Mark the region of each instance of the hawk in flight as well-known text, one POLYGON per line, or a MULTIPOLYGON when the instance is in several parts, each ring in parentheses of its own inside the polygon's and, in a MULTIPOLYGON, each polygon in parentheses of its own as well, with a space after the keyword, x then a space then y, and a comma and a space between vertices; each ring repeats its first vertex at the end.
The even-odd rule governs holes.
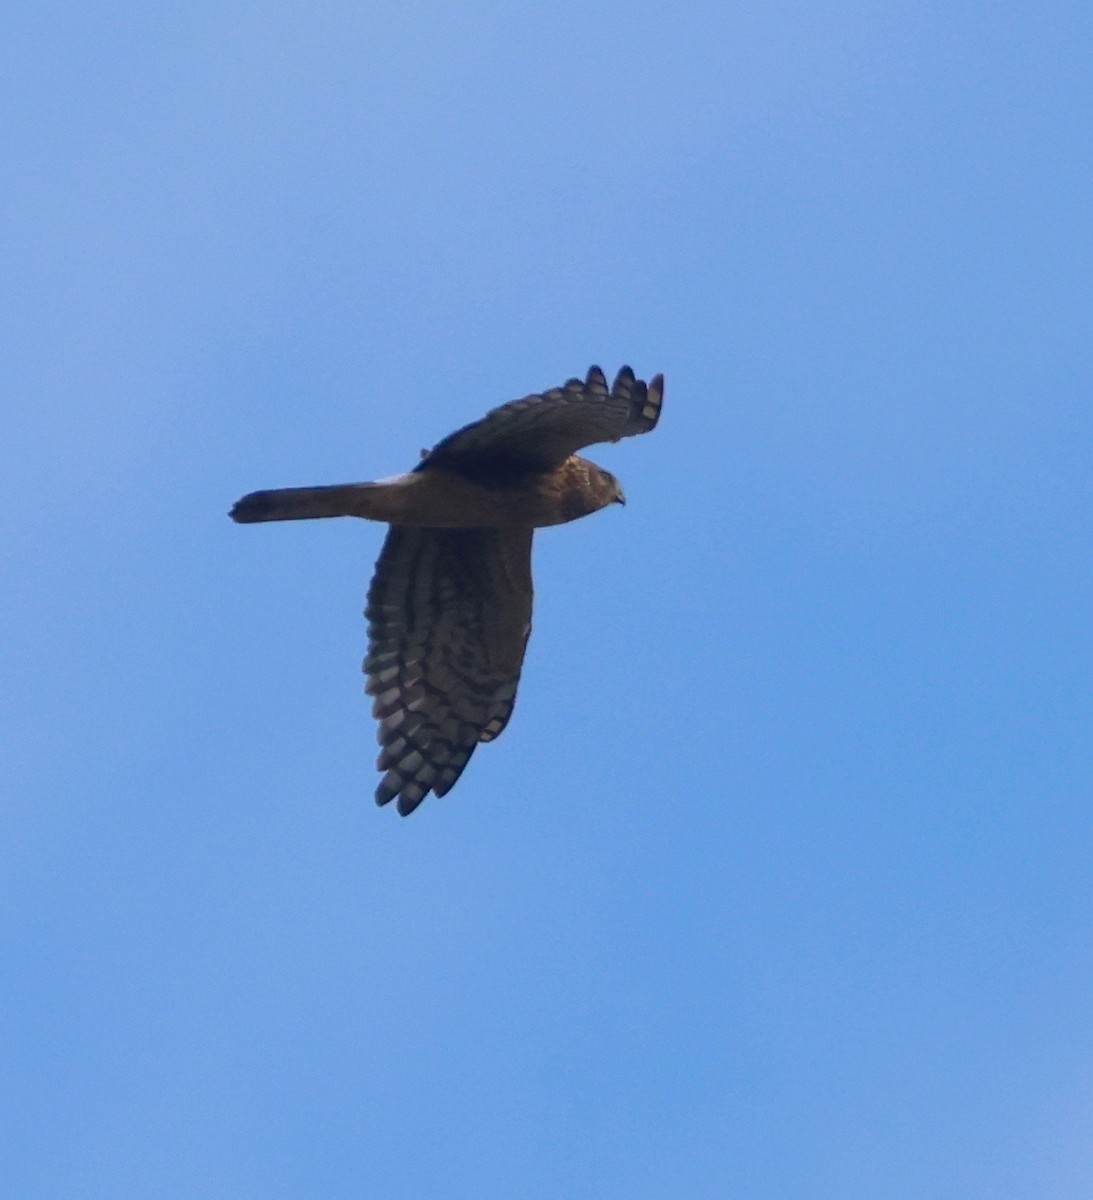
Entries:
POLYGON ((530 628, 532 603, 531 546, 534 529, 565 523, 626 500, 615 476, 574 453, 588 445, 648 432, 658 423, 663 395, 663 377, 657 374, 647 385, 624 366, 609 389, 603 371, 593 366, 585 379, 505 404, 440 441, 411 472, 376 482, 252 492, 236 502, 229 515, 240 524, 351 515, 390 524, 367 597, 369 647, 364 666, 381 748, 377 768, 384 773, 375 796, 380 805, 397 798, 400 814, 411 813, 431 791, 441 797, 456 783, 478 743, 496 739, 511 716, 530 628))

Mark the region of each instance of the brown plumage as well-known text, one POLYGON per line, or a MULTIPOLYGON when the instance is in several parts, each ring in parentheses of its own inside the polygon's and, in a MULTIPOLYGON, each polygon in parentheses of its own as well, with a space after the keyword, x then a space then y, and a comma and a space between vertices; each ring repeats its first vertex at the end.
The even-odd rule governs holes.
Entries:
POLYGON ((364 663, 380 740, 378 804, 397 798, 399 813, 411 813, 430 791, 441 797, 454 785, 478 743, 498 736, 511 716, 530 627, 532 592, 530 557, 533 530, 574 520, 625 500, 615 477, 574 452, 587 445, 650 431, 658 422, 663 394, 663 377, 657 374, 647 385, 624 366, 609 391, 602 370, 593 366, 584 381, 574 378, 561 387, 505 404, 442 440, 407 474, 376 482, 253 492, 239 500, 229 514, 240 524, 351 515, 390 524, 368 595, 369 651, 364 663))

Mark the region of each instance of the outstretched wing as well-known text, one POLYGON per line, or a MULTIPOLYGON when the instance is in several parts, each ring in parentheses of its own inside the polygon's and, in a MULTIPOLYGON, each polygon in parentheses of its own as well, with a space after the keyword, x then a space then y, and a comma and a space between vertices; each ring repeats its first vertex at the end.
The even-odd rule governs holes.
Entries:
POLYGON ((531 530, 437 529, 391 526, 368 593, 369 653, 363 664, 379 725, 380 755, 376 767, 385 773, 375 795, 379 805, 398 797, 398 812, 408 815, 431 791, 441 797, 454 785, 478 743, 496 738, 506 726, 513 708, 532 616, 531 530))
POLYGON ((507 403, 443 439, 417 464, 416 471, 438 466, 462 472, 509 473, 552 470, 583 446, 652 431, 658 421, 663 397, 663 376, 657 375, 648 384, 636 378, 628 366, 620 370, 609 392, 602 369, 593 366, 584 381, 574 378, 558 388, 507 403))

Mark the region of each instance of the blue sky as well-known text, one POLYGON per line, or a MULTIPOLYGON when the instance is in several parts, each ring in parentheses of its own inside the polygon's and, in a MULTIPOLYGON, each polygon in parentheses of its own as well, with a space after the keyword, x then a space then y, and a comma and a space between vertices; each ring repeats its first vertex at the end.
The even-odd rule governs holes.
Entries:
POLYGON ((1090 810, 1092 402, 1090 10, 1086 4, 309 4, 79 5, 45 2, 2 18, 3 164, 0 516, 9 568, 0 594, 7 750, 0 771, 4 1065, 0 1155, 11 1196, 38 1197, 381 1197, 1086 1198, 1093 1184, 1093 832, 1090 810), (375 731, 362 690, 363 598, 383 529, 350 521, 235 528, 225 512, 245 490, 389 475, 487 407, 582 372, 592 363, 667 374, 665 414, 656 434, 592 454, 622 478, 630 504, 537 537, 535 630, 513 724, 475 759, 454 792, 405 820, 373 806, 375 731))

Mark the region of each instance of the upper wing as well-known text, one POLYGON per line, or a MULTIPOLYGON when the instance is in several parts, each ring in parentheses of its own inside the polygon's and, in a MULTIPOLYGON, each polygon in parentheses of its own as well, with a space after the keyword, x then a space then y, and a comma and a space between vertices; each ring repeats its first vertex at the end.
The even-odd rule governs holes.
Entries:
POLYGON ((663 375, 656 375, 648 384, 636 379, 630 367, 622 367, 609 392, 602 369, 593 366, 584 382, 573 377, 564 386, 507 403, 443 439, 418 463, 417 470, 438 466, 460 471, 550 471, 583 446, 651 431, 658 421, 663 397, 663 375))
POLYGON ((380 722, 378 769, 385 772, 375 795, 380 805, 398 796, 398 811, 406 816, 432 791, 441 797, 454 785, 479 741, 490 741, 503 731, 512 711, 530 627, 532 596, 530 557, 532 530, 434 529, 391 526, 368 593, 369 651, 364 663, 368 693, 375 697, 373 711, 380 722))

